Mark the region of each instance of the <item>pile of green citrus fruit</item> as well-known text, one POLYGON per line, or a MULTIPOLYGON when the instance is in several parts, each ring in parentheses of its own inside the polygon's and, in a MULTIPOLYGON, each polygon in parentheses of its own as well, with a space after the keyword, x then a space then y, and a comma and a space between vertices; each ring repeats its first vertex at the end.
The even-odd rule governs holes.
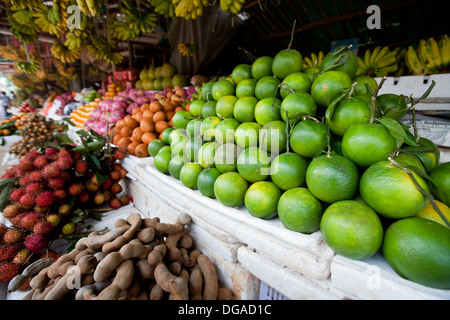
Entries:
POLYGON ((340 47, 328 54, 320 67, 314 70, 304 69, 302 55, 294 49, 281 50, 275 57, 261 56, 251 64, 238 64, 228 77, 205 83, 185 112, 176 114, 173 120, 173 128, 166 129, 160 139, 153 140, 148 147, 157 170, 180 180, 182 184, 229 207, 244 206, 252 216, 262 219, 278 217, 287 229, 309 235, 320 230, 326 243, 338 254, 353 259, 366 259, 381 251, 393 269, 405 278, 430 287, 450 289, 450 228, 437 212, 427 196, 435 197, 441 211, 450 221, 450 163, 439 164, 440 151, 430 140, 414 137, 406 126, 400 122, 407 112, 409 101, 403 96, 392 94, 379 95, 372 99, 378 85, 374 78, 366 77, 355 77, 357 62, 349 48, 340 47))

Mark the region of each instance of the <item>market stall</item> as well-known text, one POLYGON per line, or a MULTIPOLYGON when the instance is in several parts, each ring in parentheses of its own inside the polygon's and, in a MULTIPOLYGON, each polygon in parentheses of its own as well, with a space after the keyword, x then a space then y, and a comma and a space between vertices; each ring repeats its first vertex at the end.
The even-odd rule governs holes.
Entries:
POLYGON ((373 5, 334 0, 333 7, 320 1, 187 1, 74 1, 71 8, 63 1, 4 1, 0 12, 5 13, 0 54, 8 63, 5 72, 18 91, 8 108, 11 116, 1 122, 5 154, 2 161, 4 172, 0 180, 1 237, 0 258, 1 299, 10 300, 160 300, 450 300, 450 162, 449 30, 439 19, 426 28, 408 23, 421 10, 442 14, 439 8, 416 1, 386 1, 373 5))

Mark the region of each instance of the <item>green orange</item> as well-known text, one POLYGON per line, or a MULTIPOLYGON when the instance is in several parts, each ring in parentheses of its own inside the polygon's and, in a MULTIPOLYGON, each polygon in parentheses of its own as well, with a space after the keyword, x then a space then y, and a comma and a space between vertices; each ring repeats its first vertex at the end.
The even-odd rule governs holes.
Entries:
MULTIPOLYGON (((380 161, 366 169, 366 171, 361 175, 359 191, 364 201, 374 210, 379 214, 389 218, 397 219, 415 216, 426 206, 428 200, 417 187, 411 177, 406 172, 392 164, 390 161, 380 161)), ((413 172, 412 174, 423 190, 429 193, 430 189, 426 181, 418 175, 413 172)))
POLYGON ((287 140, 286 123, 281 120, 275 120, 265 124, 260 130, 259 134, 260 138, 259 145, 260 143, 260 148, 272 154, 272 155, 276 155, 285 152, 287 148, 287 140))
POLYGON ((346 55, 342 54, 340 58, 335 55, 336 51, 340 49, 336 47, 336 49, 328 53, 324 58, 322 62, 320 67, 321 71, 328 70, 339 71, 344 72, 348 74, 350 78, 354 78, 358 68, 358 64, 357 57, 350 52, 351 51, 346 50, 346 55), (338 65, 334 67, 333 66, 337 61, 338 65))
POLYGON ((439 166, 440 151, 433 142, 427 139, 420 137, 417 143, 417 146, 410 146, 408 145, 402 146, 402 149, 412 153, 421 161, 425 168, 426 172, 431 172, 438 164, 439 166))
POLYGON ((308 165, 307 161, 304 158, 297 154, 292 152, 287 152, 278 155, 272 160, 270 170, 271 179, 280 189, 284 190, 288 190, 293 188, 306 186, 306 172, 308 165))
POLYGON ((257 103, 255 107, 254 112, 255 121, 262 126, 270 122, 277 120, 281 120, 280 111, 281 102, 278 98, 268 97, 263 99, 262 99, 257 103))
POLYGON ((188 136, 188 138, 196 138, 201 136, 201 131, 202 119, 198 118, 194 119, 193 119, 187 124, 186 129, 188 136))
POLYGON ((438 223, 427 219, 414 217, 397 220, 386 229, 383 246, 383 254, 386 260, 397 273, 402 277, 425 286, 440 289, 450 289, 450 231, 446 228, 438 223))
POLYGON ((352 83, 351 79, 347 73, 340 71, 327 71, 322 73, 316 78, 312 84, 311 89, 311 94, 318 106, 327 107, 342 91, 351 87, 352 83))
POLYGON ((169 173, 169 163, 171 159, 171 154, 170 149, 166 149, 163 151, 161 150, 155 155, 154 160, 154 165, 157 170, 162 173, 167 174, 169 173))
POLYGON ((230 207, 241 206, 244 202, 245 194, 249 186, 248 182, 237 172, 228 172, 220 175, 216 180, 214 184, 214 193, 217 200, 224 205, 230 207))
POLYGON ((251 147, 242 151, 239 155, 237 159, 237 169, 240 175, 248 181, 252 183, 259 181, 267 180, 270 175, 270 158, 268 154, 263 150, 257 147, 251 147))
POLYGON ((357 95, 365 95, 367 94, 371 96, 372 92, 373 94, 378 86, 377 82, 373 77, 361 75, 356 77, 353 80, 353 82, 357 82, 357 84, 354 89, 354 94, 357 95), (367 90, 366 84, 368 85, 371 91, 370 92, 368 88, 367 90))
POLYGON ((310 234, 319 230, 323 212, 323 208, 321 202, 311 194, 311 192, 306 188, 298 187, 296 188, 292 188, 284 192, 279 199, 277 209, 280 220, 285 227, 289 230, 306 234, 310 234))
POLYGON ((239 121, 238 121, 234 118, 228 118, 219 122, 215 128, 215 141, 221 144, 229 143, 233 143, 234 142, 235 130, 239 127, 240 123, 239 121))
POLYGON ((234 95, 235 93, 235 85, 230 81, 226 79, 221 79, 216 82, 212 85, 211 92, 212 96, 215 101, 217 101, 220 97, 228 95, 234 95))
POLYGON ((258 146, 259 138, 259 132, 261 127, 258 123, 254 122, 244 122, 239 125, 234 134, 234 137, 236 145, 243 149, 250 147, 254 147, 258 146))
POLYGON ((273 75, 272 70, 272 68, 273 58, 269 56, 261 56, 254 61, 252 65, 251 72, 254 79, 258 80, 265 76, 269 76, 273 75))
MULTIPOLYGON (((417 217, 431 220, 436 222, 450 229, 450 226, 444 221, 440 215, 435 209, 432 204, 430 200, 423 210, 419 212, 416 216, 417 217)), ((438 208, 447 220, 448 221, 450 221, 450 207, 449 207, 443 203, 435 199, 435 203, 438 208)))
POLYGON ((210 141, 212 142, 207 142, 205 143, 199 148, 198 153, 198 162, 203 168, 207 168, 214 167, 214 160, 215 152, 220 145, 220 144, 214 141, 210 141))
POLYGON ((174 128, 170 127, 166 129, 162 132, 161 136, 161 140, 163 140, 166 144, 170 144, 170 133, 176 129, 174 128))
POLYGON ((369 123, 371 116, 371 111, 369 105, 364 101, 357 98, 352 97, 350 98, 346 98, 340 101, 332 111, 328 107, 325 117, 326 123, 330 128, 330 129, 335 135, 343 136, 346 130, 356 123, 369 123))
POLYGON ((171 176, 177 179, 181 178, 180 177, 180 173, 181 169, 184 165, 184 160, 183 156, 174 156, 176 157, 172 157, 168 165, 168 170, 171 176))
POLYGON ((228 95, 230 96, 222 96, 217 102, 215 106, 215 109, 216 115, 222 118, 232 118, 234 115, 233 110, 234 112, 234 106, 236 102, 238 99, 237 97, 233 95, 228 95))
POLYGON ((252 68, 250 65, 246 64, 240 64, 236 66, 235 66, 231 74, 231 78, 235 85, 237 85, 243 80, 252 78, 252 74, 251 72, 252 68))
POLYGON ((357 123, 346 130, 342 139, 342 149, 343 155, 350 159, 357 165, 361 167, 368 167, 375 163, 387 159, 390 154, 396 149, 396 140, 383 125, 375 123, 357 123))
POLYGON ((278 87, 280 85, 281 81, 277 78, 273 76, 266 76, 258 80, 255 87, 255 97, 260 100, 266 98, 272 98, 277 97, 279 96, 278 87))
POLYGON ((262 219, 269 219, 275 217, 277 214, 277 210, 278 202, 282 193, 280 189, 273 183, 268 181, 260 181, 252 184, 250 186, 246 192, 244 199, 245 206, 250 214, 255 217, 262 219))
POLYGON ((384 117, 388 117, 392 118, 396 120, 401 120, 405 116, 407 112, 407 108, 406 97, 399 95, 388 93, 386 94, 382 94, 377 96, 377 100, 380 104, 384 117))
POLYGON ((321 122, 317 122, 311 119, 305 119, 296 124, 290 136, 290 145, 293 151, 298 154, 306 158, 311 158, 317 155, 322 151, 326 150, 327 146, 327 128, 326 124, 321 122))
POLYGON ((191 112, 191 113, 193 117, 197 117, 202 114, 202 109, 206 101, 202 99, 197 99, 199 100, 193 100, 190 105, 189 112, 191 112))
POLYGON ((184 164, 180 171, 179 176, 180 180, 184 186, 185 186, 191 189, 197 189, 197 180, 200 173, 202 172, 203 168, 199 163, 191 162, 184 164))
POLYGON ((450 162, 446 162, 439 165, 432 170, 429 175, 432 182, 431 186, 431 190, 433 194, 436 198, 444 203, 448 206, 450 206, 450 162))
POLYGON ((214 184, 216 180, 221 174, 222 173, 215 168, 206 168, 198 175, 197 180, 197 187, 201 194, 210 198, 215 198, 214 189, 214 184))
POLYGON ((289 95, 295 92, 302 92, 309 93, 311 88, 312 82, 308 75, 302 72, 290 73, 282 82, 282 84, 280 87, 280 95, 283 100, 285 98, 289 95))
POLYGON ((258 80, 253 78, 251 79, 247 79, 241 80, 237 86, 236 85, 236 90, 235 94, 237 98, 240 98, 248 96, 255 96, 255 89, 257 81, 258 80))
POLYGON ((325 243, 338 254, 351 259, 360 260, 366 259, 374 255, 380 249, 383 239, 383 228, 380 220, 376 213, 368 206, 358 201, 352 200, 343 200, 331 204, 325 211, 322 218, 320 227, 325 243))
POLYGON ((235 104, 234 106, 233 113, 235 119, 242 123, 245 122, 251 122, 255 121, 255 117, 254 113, 256 105, 259 101, 256 97, 250 96, 246 97, 243 97, 238 99, 235 104))
POLYGON ((317 112, 317 106, 315 101, 309 93, 303 92, 296 92, 289 95, 283 99, 281 103, 280 114, 283 121, 287 122, 287 118, 291 122, 295 122, 301 117, 306 115, 315 116, 317 112))
POLYGON ((233 143, 226 143, 217 148, 214 158, 215 167, 222 173, 228 172, 232 172, 237 171, 237 158, 242 151, 243 150, 233 143))
POLYGON ((353 199, 358 189, 359 179, 359 173, 357 167, 348 159, 343 156, 335 154, 329 155, 322 155, 313 159, 309 165, 306 172, 306 184, 313 195, 320 200, 326 202, 331 203, 343 200, 353 199))
POLYGON ((292 73, 301 72, 303 65, 303 58, 301 54, 297 50, 289 48, 290 49, 284 49, 278 52, 273 59, 272 66, 272 74, 281 80, 285 79, 288 75, 292 73))
POLYGON ((173 127, 176 129, 185 129, 187 125, 193 116, 190 112, 183 110, 176 112, 172 119, 173 123, 173 127))
POLYGON ((148 146, 148 150, 149 154, 153 157, 157 156, 156 155, 162 147, 168 145, 167 143, 160 139, 153 139, 149 144, 148 146))
POLYGON ((213 100, 209 101, 208 101, 203 105, 201 115, 203 119, 205 119, 210 116, 216 116, 216 107, 217 101, 213 100))
POLYGON ((199 137, 195 137, 197 138, 190 138, 186 143, 184 146, 183 151, 184 161, 185 163, 190 162, 197 162, 198 160, 198 151, 201 147, 203 143, 202 139, 199 137))
POLYGON ((207 101, 213 100, 212 93, 212 86, 213 86, 215 82, 214 81, 210 81, 208 82, 203 84, 202 88, 201 89, 201 96, 202 100, 207 101))
POLYGON ((200 129, 202 137, 204 141, 212 141, 214 140, 215 132, 215 128, 217 125, 221 120, 219 117, 215 116, 209 116, 203 120, 200 129))

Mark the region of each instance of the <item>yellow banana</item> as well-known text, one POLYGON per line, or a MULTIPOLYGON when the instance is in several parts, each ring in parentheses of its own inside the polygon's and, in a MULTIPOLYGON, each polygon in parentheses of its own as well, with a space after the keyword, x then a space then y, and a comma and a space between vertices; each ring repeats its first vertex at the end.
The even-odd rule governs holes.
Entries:
POLYGON ((427 69, 426 68, 419 59, 415 49, 411 46, 409 46, 406 53, 405 58, 406 63, 411 72, 415 75, 420 75, 425 74, 425 73, 427 69))
POLYGON ((436 68, 441 68, 442 66, 442 62, 437 41, 432 37, 428 39, 427 40, 431 52, 431 56, 434 61, 434 66, 435 64, 436 68))
POLYGON ((439 42, 439 48, 442 66, 445 67, 449 66, 450 64, 450 40, 449 38, 446 34, 442 36, 439 42))
POLYGON ((311 59, 312 58, 306 57, 305 56, 304 61, 308 68, 312 68, 314 64, 311 59))
POLYGON ((364 62, 366 66, 370 66, 370 65, 371 50, 370 49, 366 49, 364 57, 364 62))
POLYGON ((389 51, 389 47, 385 46, 384 46, 379 52, 377 56, 376 56, 374 60, 373 65, 376 66, 378 62, 382 60, 389 51))
POLYGON ((423 39, 419 40, 419 45, 417 50, 418 54, 418 56, 423 65, 428 69, 432 69, 434 66, 434 62, 431 57, 431 52, 430 52, 428 43, 423 39))
POLYGON ((373 66, 374 64, 374 62, 376 58, 382 47, 381 46, 377 46, 373 51, 370 57, 370 59, 369 66, 373 66))
POLYGON ((394 72, 398 70, 398 64, 394 64, 383 68, 376 69, 376 74, 378 77, 382 77, 386 76, 390 73, 394 72))
POLYGON ((87 5, 86 0, 76 0, 77 5, 83 14, 88 15, 90 14, 90 12, 87 5))

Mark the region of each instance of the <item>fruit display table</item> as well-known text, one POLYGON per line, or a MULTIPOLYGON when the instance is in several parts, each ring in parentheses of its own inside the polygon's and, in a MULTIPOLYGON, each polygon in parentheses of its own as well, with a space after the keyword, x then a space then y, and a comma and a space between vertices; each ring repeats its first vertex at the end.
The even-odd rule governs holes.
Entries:
POLYGON ((307 235, 290 231, 283 227, 278 218, 263 220, 251 216, 245 208, 237 207, 233 208, 225 207, 216 200, 201 195, 199 191, 190 189, 182 185, 180 181, 159 172, 154 168, 151 157, 145 160, 128 156, 124 164, 128 172, 128 191, 134 200, 134 206, 145 215, 158 216, 164 221, 174 222, 180 213, 187 213, 193 218, 189 230, 194 238, 198 247, 209 255, 215 264, 219 265, 218 276, 241 299, 257 299, 261 297, 261 290, 274 289, 288 299, 450 299, 450 291, 429 288, 404 279, 395 273, 380 254, 362 261, 352 260, 336 255, 324 242, 320 231, 307 235))

